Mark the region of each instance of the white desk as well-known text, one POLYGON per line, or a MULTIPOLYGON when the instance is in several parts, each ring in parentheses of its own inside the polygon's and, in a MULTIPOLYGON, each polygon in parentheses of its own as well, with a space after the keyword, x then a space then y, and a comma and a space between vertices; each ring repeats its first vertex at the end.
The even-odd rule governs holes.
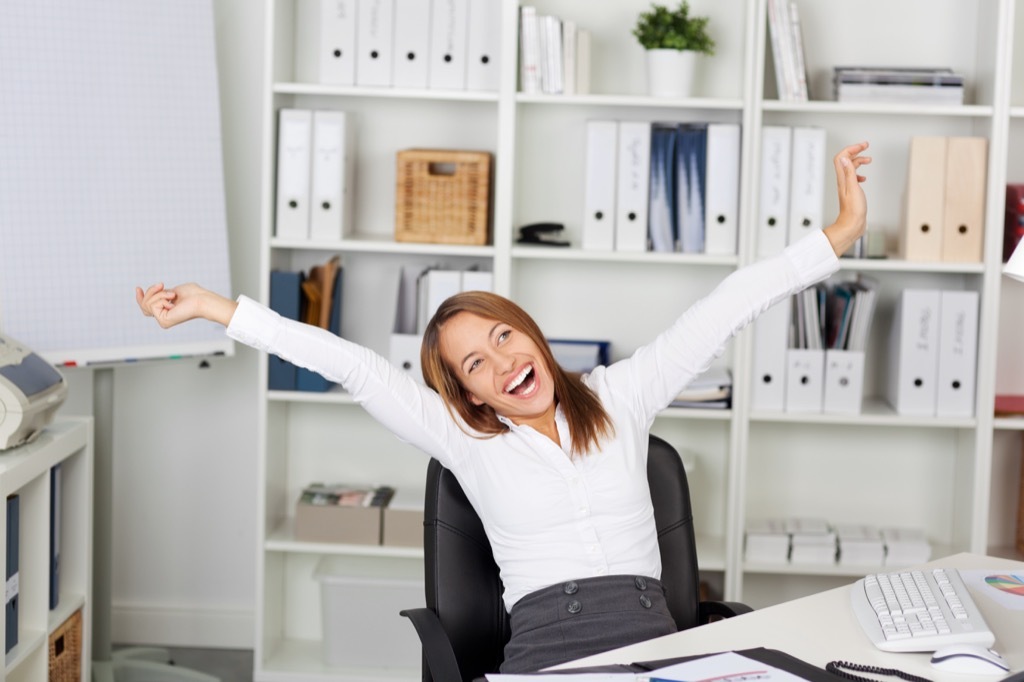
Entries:
MULTIPOLYGON (((997 681, 1006 675, 961 675, 940 672, 929 663, 930 653, 886 653, 875 648, 866 637, 850 606, 850 585, 831 590, 677 633, 595 655, 555 667, 564 668, 592 665, 621 664, 683 656, 762 647, 781 650, 822 668, 831 660, 841 660, 873 666, 894 668, 939 682, 997 681)), ((1013 672, 1024 670, 1024 610, 1010 610, 972 591, 972 597, 996 636, 995 650, 1001 653, 1013 672)), ((1024 562, 964 553, 929 562, 921 567, 951 567, 961 569, 993 569, 1001 571, 1024 571, 1024 562)))

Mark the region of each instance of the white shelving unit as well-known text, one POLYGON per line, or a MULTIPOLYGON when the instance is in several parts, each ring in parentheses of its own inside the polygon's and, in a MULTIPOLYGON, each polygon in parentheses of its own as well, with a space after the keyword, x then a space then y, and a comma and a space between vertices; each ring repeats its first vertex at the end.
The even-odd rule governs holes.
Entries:
MULTIPOLYGON (((880 281, 881 295, 869 346, 864 411, 858 417, 754 412, 749 407, 752 335, 746 331, 730 344, 719 363, 733 368, 735 397, 732 411, 668 410, 655 422, 654 432, 695 455, 691 481, 703 576, 726 597, 761 606, 850 581, 858 573, 839 567, 814 568, 747 564, 742 555, 746 519, 801 515, 840 521, 925 527, 936 554, 971 551, 1021 557, 1011 549, 1020 469, 1021 420, 992 419, 993 395, 1013 375, 1024 388, 1024 364, 1011 331, 1018 329, 1024 287, 1000 277, 1004 182, 1023 179, 1024 121, 1024 21, 1018 0, 865 1, 850 7, 799 0, 813 101, 795 104, 775 100, 766 24, 766 0, 690 0, 693 13, 710 16, 718 53, 700 65, 694 99, 660 100, 645 95, 644 54, 629 31, 648 0, 596 3, 585 0, 535 0, 539 12, 573 19, 593 33, 592 94, 569 97, 519 94, 517 88, 518 0, 502 0, 502 80, 497 93, 421 91, 323 86, 303 72, 295 55, 316 43, 315 0, 266 0, 266 78, 263 117, 262 270, 308 268, 338 253, 344 266, 342 335, 386 354, 401 267, 407 264, 478 265, 495 273, 495 289, 523 305, 551 337, 608 338, 616 360, 650 339, 734 269, 754 261, 761 125, 821 125, 831 154, 846 144, 867 138, 875 163, 866 169, 870 230, 883 232, 893 246, 900 230, 909 140, 912 135, 979 135, 990 139, 984 263, 910 263, 897 259, 843 261, 844 274, 863 272, 880 281), (734 256, 600 253, 516 245, 517 226, 540 221, 562 222, 571 243, 579 244, 583 202, 584 122, 588 119, 737 122, 743 124, 740 251, 734 256), (960 420, 900 417, 881 399, 887 330, 897 292, 906 287, 969 289, 981 292, 976 416, 960 420), (273 238, 276 112, 281 107, 344 109, 356 122, 355 236, 334 244, 312 245, 273 238), (495 153, 492 238, 489 247, 457 247, 393 241, 395 152, 410 147, 478 149, 495 153), (843 105, 829 100, 831 67, 851 63, 948 65, 968 76, 969 92, 963 107, 843 105)), ((257 553, 257 680, 417 680, 419 670, 326 668, 321 662, 320 603, 312 568, 326 554, 352 554, 387 563, 423 561, 420 552, 295 542, 289 523, 300 488, 312 480, 342 480, 421 488, 426 460, 371 420, 340 390, 322 394, 266 391, 260 403, 259 495, 262 543, 257 553)), ((837 199, 826 191, 825 219, 836 215, 837 199)), ((260 295, 268 301, 268 275, 260 295)))
MULTIPOLYGON (((19 598, 18 643, 7 655, 0 680, 15 682, 41 682, 48 679, 50 638, 77 610, 82 610, 81 679, 88 680, 91 676, 92 570, 92 512, 93 474, 92 423, 90 418, 57 419, 32 443, 0 453, 0 492, 3 500, 16 493, 19 497, 19 598), (50 542, 50 470, 61 463, 61 517, 60 590, 57 608, 49 610, 50 542)), ((7 543, 7 505, 0 506, 2 547, 7 543)), ((0 621, 0 634, 6 631, 6 625, 0 621)))

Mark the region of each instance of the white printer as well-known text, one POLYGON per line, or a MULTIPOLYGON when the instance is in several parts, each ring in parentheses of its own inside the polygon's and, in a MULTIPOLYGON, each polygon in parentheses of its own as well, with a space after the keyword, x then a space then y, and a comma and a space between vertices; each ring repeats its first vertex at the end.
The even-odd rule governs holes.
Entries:
POLYGON ((35 438, 51 420, 67 396, 68 388, 65 377, 48 362, 10 337, 0 334, 0 451, 29 442, 35 438))

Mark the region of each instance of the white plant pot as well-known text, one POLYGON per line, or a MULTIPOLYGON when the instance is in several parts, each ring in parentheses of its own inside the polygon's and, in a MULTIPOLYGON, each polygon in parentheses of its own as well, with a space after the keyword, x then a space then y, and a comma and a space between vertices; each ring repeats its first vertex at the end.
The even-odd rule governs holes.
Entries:
POLYGON ((689 50, 659 49, 646 50, 647 59, 648 91, 651 96, 660 97, 685 98, 691 95, 694 71, 696 66, 697 53, 689 50))

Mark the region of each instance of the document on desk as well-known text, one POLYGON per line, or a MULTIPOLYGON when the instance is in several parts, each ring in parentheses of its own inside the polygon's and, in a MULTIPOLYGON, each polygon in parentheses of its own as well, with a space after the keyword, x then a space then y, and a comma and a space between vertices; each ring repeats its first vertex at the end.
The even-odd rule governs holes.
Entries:
POLYGON ((993 570, 977 569, 969 570, 961 569, 960 574, 963 580, 973 594, 982 594, 1009 610, 1024 610, 1024 572, 1020 571, 993 570))
POLYGON ((485 675, 488 682, 701 682, 806 682, 805 678, 734 652, 727 652, 699 658, 643 672, 589 672, 573 673, 569 671, 547 674, 501 674, 485 675))

